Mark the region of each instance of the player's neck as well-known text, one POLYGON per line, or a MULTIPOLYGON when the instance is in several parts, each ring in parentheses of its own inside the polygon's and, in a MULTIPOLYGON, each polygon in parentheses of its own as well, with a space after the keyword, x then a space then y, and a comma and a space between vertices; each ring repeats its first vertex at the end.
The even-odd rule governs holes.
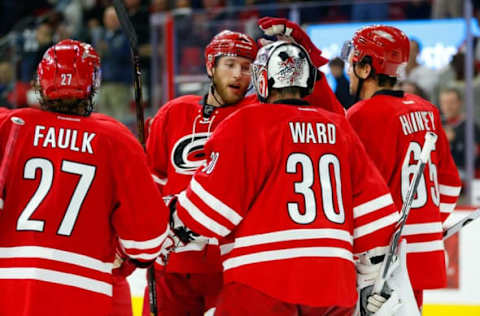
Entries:
POLYGON ((209 92, 207 96, 206 103, 215 107, 220 107, 224 104, 222 98, 216 90, 216 89, 213 88, 209 89, 209 92))
POLYGON ((377 92, 383 90, 391 90, 394 88, 390 86, 379 86, 377 82, 372 79, 370 79, 365 81, 360 95, 360 99, 365 100, 370 98, 377 92))
POLYGON ((270 97, 268 98, 267 103, 273 103, 279 100, 296 99, 301 99, 300 93, 296 93, 284 92, 282 93, 278 91, 272 89, 270 97))

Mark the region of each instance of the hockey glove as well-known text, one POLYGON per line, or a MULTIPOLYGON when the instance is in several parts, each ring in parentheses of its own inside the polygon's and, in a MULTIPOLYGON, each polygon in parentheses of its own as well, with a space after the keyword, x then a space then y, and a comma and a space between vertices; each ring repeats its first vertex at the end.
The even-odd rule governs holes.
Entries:
POLYGON ((176 209, 177 198, 176 196, 170 200, 168 206, 170 210, 170 226, 176 237, 185 245, 186 245, 192 242, 198 243, 202 243, 207 244, 209 239, 198 234, 191 230, 187 227, 185 225, 178 216, 176 209))
POLYGON ((297 24, 286 19, 282 18, 265 17, 258 20, 258 25, 267 36, 275 36, 278 38, 283 36, 293 38, 294 41, 304 47, 307 51, 315 67, 318 68, 325 65, 329 60, 321 56, 322 52, 315 46, 309 37, 303 29, 297 24))
MULTIPOLYGON (((360 256, 360 260, 356 263, 357 275, 357 284, 360 295, 360 314, 363 316, 369 315, 382 316, 390 316, 394 315, 401 305, 401 304, 398 294, 388 286, 388 282, 385 283, 385 290, 380 294, 376 293, 372 294, 374 284, 378 277, 385 254, 384 248, 377 248, 360 256)), ((398 261, 390 267, 389 274, 399 266, 398 261)))
POLYGON ((113 263, 112 275, 118 277, 127 277, 133 273, 133 272, 136 268, 136 264, 122 252, 123 251, 117 248, 115 256, 115 259, 113 263))

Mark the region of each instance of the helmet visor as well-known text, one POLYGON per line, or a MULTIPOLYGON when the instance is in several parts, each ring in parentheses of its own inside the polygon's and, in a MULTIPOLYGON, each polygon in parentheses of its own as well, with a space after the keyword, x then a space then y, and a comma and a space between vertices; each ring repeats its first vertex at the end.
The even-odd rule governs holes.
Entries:
POLYGON ((351 41, 345 41, 342 47, 340 58, 346 63, 348 63, 350 54, 353 51, 354 47, 353 42, 351 41))

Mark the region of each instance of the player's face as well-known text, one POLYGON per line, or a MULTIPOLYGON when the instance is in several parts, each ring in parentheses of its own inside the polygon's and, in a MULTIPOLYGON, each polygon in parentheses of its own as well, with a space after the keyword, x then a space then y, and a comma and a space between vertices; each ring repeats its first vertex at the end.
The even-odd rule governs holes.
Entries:
POLYGON ((352 59, 353 57, 353 52, 351 52, 348 59, 348 63, 347 74, 349 78, 349 90, 351 95, 356 95, 357 90, 358 86, 358 78, 355 74, 354 72, 352 59))
POLYGON ((235 104, 243 99, 248 89, 251 78, 250 65, 252 60, 242 57, 236 57, 224 56, 219 59, 216 66, 212 69, 213 81, 218 94, 219 94, 225 104, 235 104))

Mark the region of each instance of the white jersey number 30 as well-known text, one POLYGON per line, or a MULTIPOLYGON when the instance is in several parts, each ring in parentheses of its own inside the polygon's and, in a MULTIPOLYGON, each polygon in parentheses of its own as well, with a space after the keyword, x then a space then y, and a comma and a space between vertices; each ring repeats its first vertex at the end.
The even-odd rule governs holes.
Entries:
MULTIPOLYGON (((297 165, 301 166, 302 181, 294 183, 294 189, 295 193, 303 195, 305 206, 305 211, 301 213, 297 202, 288 202, 287 205, 289 215, 293 221, 299 224, 310 224, 315 220, 317 213, 316 197, 312 188, 315 176, 313 162, 309 156, 303 153, 293 153, 288 156, 286 167, 286 172, 290 174, 297 174, 297 165)), ((345 220, 345 215, 342 198, 340 170, 340 163, 337 157, 332 154, 325 154, 319 158, 318 166, 321 194, 324 213, 327 219, 335 223, 343 223, 345 220), (336 192, 333 192, 332 179, 332 170, 335 183, 336 192), (334 198, 336 198, 337 209, 335 209, 334 198)))

